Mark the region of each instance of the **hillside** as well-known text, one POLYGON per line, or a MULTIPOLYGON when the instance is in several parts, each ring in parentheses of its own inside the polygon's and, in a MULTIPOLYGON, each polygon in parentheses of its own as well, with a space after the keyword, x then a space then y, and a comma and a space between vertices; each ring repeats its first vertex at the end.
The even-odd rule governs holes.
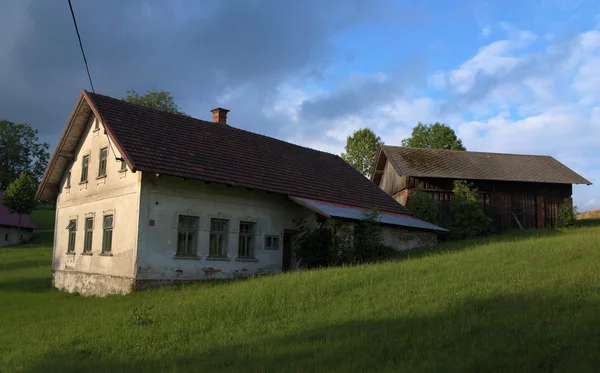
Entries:
MULTIPOLYGON (((293 273, 236 282, 199 284, 104 298, 89 298, 58 292, 49 287, 51 247, 42 240, 24 247, 0 249, 0 371, 44 372, 109 371, 311 372, 371 372, 532 371, 595 372, 600 364, 600 226, 593 226, 561 232, 525 233, 443 246, 399 260, 381 264, 293 273)), ((41 214, 50 223, 51 212, 41 214)))

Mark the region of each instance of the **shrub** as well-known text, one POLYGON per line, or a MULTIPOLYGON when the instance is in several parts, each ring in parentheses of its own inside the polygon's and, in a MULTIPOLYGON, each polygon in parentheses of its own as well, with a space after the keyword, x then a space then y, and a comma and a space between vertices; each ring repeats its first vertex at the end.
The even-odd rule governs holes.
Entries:
POLYGON ((295 240, 295 249, 296 257, 299 261, 302 268, 313 268, 326 267, 332 265, 336 262, 338 254, 334 235, 332 229, 327 227, 324 223, 317 223, 316 229, 311 229, 305 219, 297 219, 296 222, 299 232, 295 240))
POLYGON ((353 248, 355 255, 355 261, 358 263, 373 262, 390 258, 394 251, 391 247, 384 245, 383 240, 383 231, 380 222, 380 215, 377 210, 367 210, 362 213, 361 220, 355 227, 354 231, 353 248))
POLYGON ((394 252, 393 248, 383 244, 383 231, 379 222, 380 216, 376 210, 363 211, 360 222, 350 229, 343 225, 335 231, 324 223, 318 223, 314 229, 310 227, 304 219, 296 220, 299 232, 295 242, 296 257, 299 261, 302 268, 314 268, 371 262, 390 258, 394 252))
POLYGON ((558 228, 565 228, 574 226, 576 222, 577 211, 577 207, 572 205, 572 201, 568 198, 564 199, 562 204, 560 204, 557 211, 556 226, 558 228))
POLYGON ((453 197, 450 204, 449 219, 445 225, 449 229, 448 238, 454 240, 470 238, 486 235, 492 233, 492 219, 486 215, 481 204, 478 199, 478 195, 477 190, 472 184, 465 181, 458 180, 454 182, 453 193, 453 197))
POLYGON ((415 218, 423 220, 427 222, 433 223, 437 223, 438 211, 438 207, 435 201, 430 197, 428 193, 419 188, 418 187, 412 201, 412 211, 415 218))

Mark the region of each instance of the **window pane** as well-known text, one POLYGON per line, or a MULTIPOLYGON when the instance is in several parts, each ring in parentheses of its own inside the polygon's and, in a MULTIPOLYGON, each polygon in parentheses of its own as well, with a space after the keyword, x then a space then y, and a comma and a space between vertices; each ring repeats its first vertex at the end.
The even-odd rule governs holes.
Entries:
POLYGON ((121 165, 120 168, 121 170, 125 170, 127 166, 126 167, 126 163, 125 161, 121 161, 121 165))
POLYGON ((88 177, 89 156, 87 155, 82 158, 82 166, 81 181, 83 182, 87 181, 88 177))
POLYGON ((108 149, 104 148, 100 150, 100 155, 99 170, 98 175, 101 176, 107 175, 106 174, 107 157, 108 149))
POLYGON ((185 232, 179 232, 178 235, 177 254, 182 255, 186 254, 185 253, 185 246, 186 236, 185 232))
POLYGON ((111 215, 106 215, 108 216, 104 216, 104 219, 103 228, 112 228, 113 226, 113 216, 111 215))
POLYGON ((104 253, 111 252, 112 250, 112 228, 111 228, 104 229, 103 234, 102 252, 104 253))
POLYGON ((93 228, 93 218, 86 218, 86 230, 94 229, 93 228))

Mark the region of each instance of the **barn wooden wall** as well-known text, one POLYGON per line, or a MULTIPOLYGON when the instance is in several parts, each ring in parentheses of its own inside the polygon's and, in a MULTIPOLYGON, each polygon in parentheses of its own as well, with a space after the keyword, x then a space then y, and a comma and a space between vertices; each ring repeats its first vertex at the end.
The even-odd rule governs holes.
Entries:
MULTIPOLYGON (((470 180, 479 191, 479 198, 487 213, 493 218, 496 230, 519 229, 515 216, 524 228, 551 227, 555 226, 558 207, 566 198, 571 198, 572 192, 572 184, 533 183, 523 182, 491 181, 470 180)), ((394 183, 404 185, 410 190, 416 189, 417 185, 427 192, 438 203, 441 220, 447 215, 452 194, 453 179, 437 178, 420 178, 400 176, 401 181, 394 183)), ((408 197, 407 208, 411 208, 410 197, 408 197)), ((406 192, 400 191, 395 194, 399 195, 406 192)))

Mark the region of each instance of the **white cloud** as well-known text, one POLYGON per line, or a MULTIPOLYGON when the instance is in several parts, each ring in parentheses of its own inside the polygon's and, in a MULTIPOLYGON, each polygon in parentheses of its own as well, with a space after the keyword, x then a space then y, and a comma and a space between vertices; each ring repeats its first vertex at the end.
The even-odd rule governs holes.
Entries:
POLYGON ((481 36, 487 37, 490 36, 492 31, 490 26, 486 26, 482 28, 481 32, 481 36))
MULTIPOLYGON (((480 48, 474 55, 453 69, 437 72, 427 77, 428 88, 446 94, 435 98, 422 93, 408 97, 395 97, 368 109, 313 123, 303 123, 298 114, 299 107, 308 97, 307 92, 293 89, 282 90, 281 99, 271 109, 287 116, 295 128, 286 138, 290 141, 337 154, 343 151, 346 137, 359 128, 370 127, 388 144, 400 144, 401 140, 409 136, 413 126, 420 121, 427 123, 438 121, 452 125, 469 150, 550 155, 590 180, 594 186, 574 186, 574 203, 585 209, 600 208, 600 165, 597 161, 600 155, 600 106, 597 101, 600 96, 600 32, 592 30, 581 33, 567 42, 553 39, 540 42, 549 43, 546 48, 534 53, 528 49, 537 38, 532 32, 519 30, 503 23, 501 27, 507 35, 507 39, 494 41, 480 48), (480 95, 476 104, 466 105, 456 104, 454 94, 469 98, 480 95), (297 128, 310 128, 301 135, 297 128)), ((356 87, 357 76, 353 76, 335 89, 356 87)), ((388 75, 381 74, 380 79, 385 80, 388 75)))

